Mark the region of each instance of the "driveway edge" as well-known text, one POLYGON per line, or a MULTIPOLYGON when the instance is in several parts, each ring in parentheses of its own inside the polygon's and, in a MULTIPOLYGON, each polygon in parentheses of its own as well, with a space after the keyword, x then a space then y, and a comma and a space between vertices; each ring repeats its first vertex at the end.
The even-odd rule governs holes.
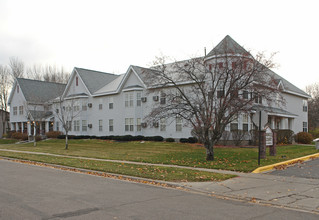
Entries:
POLYGON ((273 164, 261 167, 258 168, 251 172, 254 173, 262 173, 267 171, 272 170, 276 167, 284 167, 295 164, 301 162, 313 159, 319 157, 319 153, 315 153, 307 156, 302 157, 289 160, 273 164))

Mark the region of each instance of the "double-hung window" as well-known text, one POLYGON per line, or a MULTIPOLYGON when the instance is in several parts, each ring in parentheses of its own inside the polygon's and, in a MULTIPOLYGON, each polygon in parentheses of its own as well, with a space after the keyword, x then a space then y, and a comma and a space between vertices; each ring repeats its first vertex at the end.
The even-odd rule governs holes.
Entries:
POLYGON ((103 120, 99 120, 99 131, 103 131, 103 120))
POLYGON ((74 123, 74 131, 79 131, 80 127, 80 121, 79 120, 75 120, 74 123))
POLYGON ((166 131, 166 119, 165 118, 161 118, 160 121, 160 131, 166 131))
POLYGON ((176 117, 176 130, 177 132, 181 132, 182 130, 182 118, 178 117, 176 117))
POLYGON ((307 103, 308 105, 307 100, 303 100, 303 111, 306 112, 307 112, 307 103))
POLYGON ((17 107, 13 107, 13 115, 17 115, 17 107))
POLYGON ((230 124, 230 131, 234 131, 238 130, 238 117, 236 114, 234 117, 233 115, 232 122, 230 124))
POLYGON ((303 122, 303 132, 308 132, 308 127, 307 122, 303 122))
POLYGON ((141 92, 137 92, 136 95, 136 106, 141 106, 141 92))
POLYGON ((87 131, 87 121, 86 120, 82 120, 82 131, 87 131))
POLYGON ((19 115, 23 115, 23 106, 19 106, 19 115))
POLYGON ((224 97, 225 93, 224 86, 224 82, 222 81, 220 81, 217 86, 217 98, 221 98, 224 97))
POLYGON ((114 119, 109 119, 109 132, 113 132, 114 131, 113 120, 114 119))
POLYGON ((134 131, 134 118, 125 118, 125 131, 134 131))
POLYGON ((137 118, 136 121, 137 127, 137 131, 141 131, 141 118, 137 118))
POLYGON ((243 114, 243 118, 242 116, 243 122, 243 129, 241 130, 246 131, 248 131, 248 114, 243 114))

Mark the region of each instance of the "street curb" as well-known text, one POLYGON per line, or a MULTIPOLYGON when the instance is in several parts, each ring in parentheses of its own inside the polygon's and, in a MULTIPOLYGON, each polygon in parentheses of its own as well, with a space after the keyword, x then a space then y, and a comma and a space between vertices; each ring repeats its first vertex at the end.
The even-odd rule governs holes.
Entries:
POLYGON ((302 157, 289 160, 273 164, 261 167, 258 168, 251 172, 254 173, 262 173, 267 171, 272 170, 276 167, 287 166, 295 164, 301 162, 316 158, 318 158, 319 157, 319 153, 315 153, 307 156, 302 157))

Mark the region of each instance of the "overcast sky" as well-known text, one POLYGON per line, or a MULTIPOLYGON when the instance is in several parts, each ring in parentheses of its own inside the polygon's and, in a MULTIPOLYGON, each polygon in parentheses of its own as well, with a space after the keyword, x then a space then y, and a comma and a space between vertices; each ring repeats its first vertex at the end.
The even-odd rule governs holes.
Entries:
POLYGON ((274 60, 280 66, 274 71, 303 90, 305 86, 319 81, 318 53, 319 27, 318 0, 304 0, 300 1, 288 0, 212 0, 208 1, 166 0, 155 1, 149 0, 85 0, 0 0, 0 64, 7 64, 11 56, 17 56, 28 65, 37 64, 51 64, 62 65, 72 71, 73 66, 114 73, 125 73, 130 65, 149 66, 156 56, 163 54, 178 60, 187 59, 194 56, 200 56, 204 54, 204 47, 209 51, 221 41, 226 35, 230 35, 238 43, 254 53, 259 51, 278 52, 274 60))

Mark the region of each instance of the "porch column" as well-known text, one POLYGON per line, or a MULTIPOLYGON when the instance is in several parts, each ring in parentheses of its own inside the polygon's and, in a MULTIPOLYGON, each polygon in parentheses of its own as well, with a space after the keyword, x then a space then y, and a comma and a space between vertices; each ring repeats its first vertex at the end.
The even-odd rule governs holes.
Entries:
POLYGON ((39 122, 39 126, 40 130, 39 128, 40 132, 39 134, 36 135, 42 135, 41 131, 42 133, 42 122, 39 122))
POLYGON ((290 118, 289 120, 288 118, 288 129, 293 130, 294 122, 294 118, 290 118))
POLYGON ((28 136, 31 136, 31 123, 29 122, 27 122, 27 132, 28 136))
POLYGON ((24 122, 21 122, 21 133, 25 132, 24 131, 24 122))
POLYGON ((275 116, 271 116, 271 129, 275 129, 275 125, 276 127, 275 122, 275 116))
POLYGON ((44 134, 47 132, 49 132, 49 125, 50 121, 46 121, 45 124, 45 129, 44 134))
POLYGON ((288 129, 288 118, 282 118, 281 121, 281 129, 288 129))
POLYGON ((11 131, 15 131, 15 123, 11 123, 11 131))

